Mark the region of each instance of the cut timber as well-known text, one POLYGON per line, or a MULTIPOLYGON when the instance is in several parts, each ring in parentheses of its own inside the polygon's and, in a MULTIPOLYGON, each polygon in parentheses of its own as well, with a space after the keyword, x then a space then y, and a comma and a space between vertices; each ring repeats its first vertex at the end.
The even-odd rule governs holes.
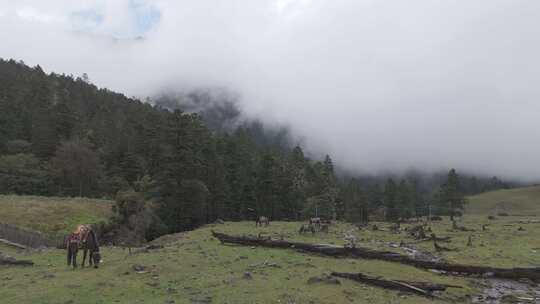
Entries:
POLYGON ((4 239, 0 239, 0 243, 10 246, 25 250, 26 248, 26 246, 13 242, 4 239))
POLYGON ((237 244, 247 246, 259 246, 273 248, 292 249, 334 257, 344 257, 364 259, 373 259, 399 263, 423 269, 431 269, 453 273, 468 275, 487 275, 498 278, 512 279, 516 280, 521 279, 530 279, 536 281, 540 281, 540 267, 534 268, 499 268, 484 266, 453 264, 443 262, 418 260, 412 257, 393 252, 385 251, 380 251, 361 247, 351 248, 332 245, 313 244, 280 240, 259 239, 254 237, 240 236, 234 236, 212 231, 213 236, 220 240, 223 243, 237 244))
POLYGON ((450 287, 461 288, 460 286, 449 285, 439 284, 427 282, 411 282, 395 280, 388 280, 380 278, 368 276, 361 273, 346 273, 332 272, 331 275, 334 276, 348 279, 369 285, 375 286, 387 289, 398 290, 398 291, 407 292, 429 297, 433 297, 432 292, 437 291, 443 291, 450 287))

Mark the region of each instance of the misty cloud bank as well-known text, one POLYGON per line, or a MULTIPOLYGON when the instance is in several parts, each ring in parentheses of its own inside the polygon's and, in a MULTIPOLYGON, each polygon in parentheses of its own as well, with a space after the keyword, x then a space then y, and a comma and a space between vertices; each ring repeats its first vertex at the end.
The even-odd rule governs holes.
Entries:
POLYGON ((468 1, 278 0, 116 1, 94 0, 81 4, 65 0, 45 1, 0 1, 0 57, 20 59, 31 65, 40 64, 45 70, 77 75, 87 72, 94 83, 135 96, 152 96, 164 90, 188 91, 200 87, 221 87, 238 93, 243 112, 266 121, 288 124, 298 136, 304 137, 309 150, 330 152, 336 161, 346 167, 371 172, 386 170, 403 170, 413 167, 430 170, 451 167, 487 174, 532 179, 540 179, 536 164, 540 149, 539 134, 540 86, 536 85, 540 68, 540 1, 490 0, 468 1))

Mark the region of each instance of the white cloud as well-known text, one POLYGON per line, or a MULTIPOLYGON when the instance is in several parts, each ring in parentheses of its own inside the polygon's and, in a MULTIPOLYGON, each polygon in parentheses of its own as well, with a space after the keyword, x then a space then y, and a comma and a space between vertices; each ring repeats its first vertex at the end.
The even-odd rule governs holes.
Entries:
POLYGON ((433 1, 429 0, 400 1, 348 0, 327 1, 247 0, 212 1, 208 0, 160 0, 142 2, 159 10, 162 19, 141 41, 112 41, 107 35, 134 35, 136 26, 127 1, 26 1, 14 2, 0 0, 0 9, 8 14, 0 20, 0 27, 14 29, 0 32, 0 56, 21 59, 32 64, 39 64, 52 71, 80 74, 86 71, 97 84, 130 94, 147 95, 164 86, 184 87, 217 85, 230 87, 242 94, 245 108, 250 114, 289 123, 297 133, 306 136, 310 148, 330 151, 341 164, 363 170, 402 169, 414 166, 433 168, 448 166, 510 176, 540 177, 533 164, 540 153, 540 145, 534 139, 540 135, 538 121, 540 89, 535 85, 540 62, 537 58, 540 48, 540 2, 532 0, 433 1), (24 20, 12 14, 20 7, 31 7, 42 16, 69 16, 70 12, 93 9, 103 13, 103 21, 88 35, 73 32, 69 26, 24 20))
POLYGON ((65 18, 62 16, 56 16, 41 12, 32 7, 22 7, 16 11, 17 16, 27 21, 31 21, 47 23, 65 23, 65 18))

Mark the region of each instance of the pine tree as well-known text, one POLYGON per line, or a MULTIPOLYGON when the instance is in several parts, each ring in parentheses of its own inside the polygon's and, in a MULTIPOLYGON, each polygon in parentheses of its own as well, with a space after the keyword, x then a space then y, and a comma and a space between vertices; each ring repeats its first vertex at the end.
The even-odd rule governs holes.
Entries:
POLYGON ((386 211, 386 220, 391 221, 397 220, 399 216, 397 205, 397 188, 395 183, 392 178, 389 178, 386 183, 384 191, 384 196, 383 200, 386 211))
POLYGON ((412 216, 414 207, 412 203, 411 196, 411 192, 408 184, 405 179, 402 179, 399 184, 397 188, 397 203, 396 203, 398 218, 408 218, 412 216))
POLYGON ((277 180, 275 179, 277 167, 276 161, 273 155, 267 153, 262 158, 258 167, 257 174, 256 190, 257 206, 256 210, 259 216, 261 215, 268 216, 272 219, 275 219, 276 213, 277 190, 278 190, 277 180))
POLYGON ((53 111, 55 114, 55 131, 59 136, 60 140, 70 140, 73 135, 73 130, 77 123, 78 119, 77 115, 68 102, 62 100, 55 105, 53 111))
POLYGON ((446 182, 441 186, 440 194, 439 199, 439 206, 442 210, 444 214, 449 214, 452 221, 456 210, 463 210, 466 200, 460 187, 458 174, 457 174, 455 169, 451 169, 448 174, 446 182))
POLYGON ((100 174, 100 162, 98 154, 92 150, 88 144, 83 142, 64 142, 59 147, 51 161, 51 166, 52 172, 60 184, 70 189, 70 194, 77 194, 78 196, 89 195, 92 188, 95 187, 100 174))
POLYGON ((55 132, 55 126, 53 125, 52 114, 50 107, 50 90, 45 83, 39 82, 36 86, 33 99, 35 101, 35 105, 33 108, 31 133, 32 149, 34 154, 39 157, 45 159, 50 157, 54 154, 57 142, 57 135, 55 132))
POLYGON ((321 198, 322 198, 321 213, 325 218, 331 218, 336 220, 337 214, 337 200, 339 191, 336 185, 336 180, 334 172, 334 167, 333 162, 329 155, 326 155, 323 165, 322 177, 323 179, 323 192, 321 198))
POLYGON ((365 192, 361 190, 360 184, 358 180, 353 177, 347 184, 343 192, 344 208, 344 216, 347 221, 355 223, 367 223, 368 217, 367 198, 365 192))
POLYGON ((291 218, 298 220, 301 213, 302 208, 306 200, 306 195, 308 180, 307 182, 306 170, 307 162, 300 146, 296 146, 291 153, 289 164, 290 172, 292 178, 291 193, 291 207, 290 205, 291 213, 291 218))
POLYGON ((426 210, 425 206, 420 187, 420 179, 415 177, 410 180, 409 185, 412 212, 412 215, 417 217, 422 216, 426 213, 425 208, 426 210))

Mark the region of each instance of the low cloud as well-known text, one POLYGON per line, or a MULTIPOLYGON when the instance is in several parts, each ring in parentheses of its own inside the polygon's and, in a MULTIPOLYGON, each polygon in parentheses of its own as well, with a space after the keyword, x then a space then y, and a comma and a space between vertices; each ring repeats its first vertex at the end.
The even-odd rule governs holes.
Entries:
POLYGON ((32 65, 39 64, 48 71, 79 75, 86 72, 94 83, 135 96, 152 96, 166 89, 186 90, 203 87, 223 87, 238 93, 243 110, 251 116, 289 125, 296 134, 304 138, 309 150, 332 154, 337 162, 348 168, 368 172, 387 170, 403 170, 412 167, 428 170, 450 167, 472 172, 530 179, 540 179, 535 163, 540 152, 538 114, 540 110, 540 87, 535 85, 540 67, 540 2, 533 0, 430 1, 315 0, 145 1, 86 1, 82 4, 71 1, 0 1, 0 27, 7 30, 0 31, 0 57, 20 59, 32 65), (83 18, 73 18, 82 12, 83 18))

